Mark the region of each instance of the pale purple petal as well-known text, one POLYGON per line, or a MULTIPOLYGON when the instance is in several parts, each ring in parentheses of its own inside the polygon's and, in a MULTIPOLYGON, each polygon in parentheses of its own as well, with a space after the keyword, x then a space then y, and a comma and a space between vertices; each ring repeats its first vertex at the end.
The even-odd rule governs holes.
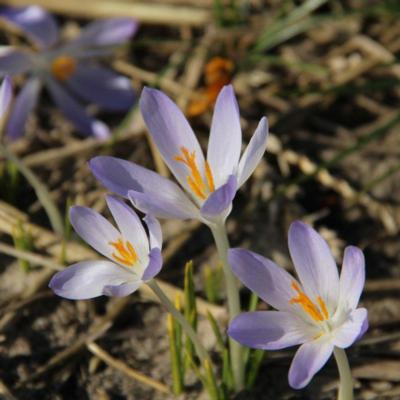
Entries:
POLYGON ((169 168, 180 183, 184 187, 191 193, 190 185, 189 187, 186 177, 191 174, 189 168, 182 162, 177 161, 175 157, 182 155, 182 148, 187 149, 190 153, 194 152, 197 166, 201 174, 204 175, 204 158, 203 153, 190 125, 181 111, 177 106, 170 98, 160 91, 145 87, 140 98, 140 106, 143 117, 153 140, 157 146, 164 160, 169 168))
POLYGON ((25 132, 26 123, 29 116, 37 102, 39 91, 41 87, 41 83, 38 78, 32 78, 26 82, 21 91, 16 98, 9 117, 6 128, 6 134, 8 139, 12 141, 19 139, 25 132))
POLYGON ((79 64, 76 70, 66 82, 69 88, 78 96, 84 100, 91 103, 97 104, 104 109, 112 111, 122 111, 127 110, 134 105, 135 95, 132 85, 131 80, 112 71, 99 66, 84 64, 79 64))
POLYGON ((364 308, 359 308, 352 311, 345 322, 338 328, 332 333, 333 337, 333 344, 338 347, 342 348, 346 348, 350 346, 364 334, 368 328, 368 311, 364 308))
POLYGON ((149 230, 150 244, 151 249, 156 248, 161 249, 162 247, 162 232, 161 227, 159 222, 153 215, 147 214, 144 218, 144 220, 149 230))
POLYGON ((283 269, 270 260, 248 250, 238 248, 228 249, 228 259, 233 272, 244 285, 273 307, 279 310, 286 311, 290 311, 294 312, 297 308, 290 304, 290 300, 296 296, 296 292, 292 289, 293 282, 297 283, 296 279, 283 269))
POLYGON ((130 190, 138 193, 138 195, 134 194, 135 201, 137 208, 146 213, 152 214, 158 218, 168 218, 173 215, 179 218, 184 219, 196 218, 200 215, 198 209, 175 183, 150 170, 125 160, 104 156, 99 156, 90 160, 90 168, 97 179, 106 187, 110 190, 122 196, 127 197, 130 190))
POLYGON ((258 311, 243 313, 234 318, 228 329, 228 335, 243 345, 248 347, 267 350, 276 350, 300 344, 312 339, 315 334, 315 328, 307 326, 302 320, 291 313, 276 311, 258 311))
POLYGON ((0 88, 0 119, 2 119, 7 112, 12 98, 12 85, 9 76, 6 76, 3 80, 3 81, 0 88))
POLYGON ((78 206, 75 206, 70 208, 70 221, 77 234, 85 241, 96 250, 105 256, 112 259, 112 254, 114 249, 110 244, 110 242, 116 242, 121 236, 120 232, 106 219, 100 214, 90 208, 78 206))
POLYGON ((216 187, 218 187, 224 183, 229 175, 236 174, 241 150, 242 136, 240 121, 239 109, 232 85, 228 85, 221 90, 216 101, 211 127, 208 146, 207 159, 210 165, 213 175, 216 187))
POLYGON ((356 247, 352 246, 349 246, 345 249, 342 269, 340 277, 340 292, 339 303, 341 308, 347 310, 351 310, 357 307, 365 282, 365 259, 362 251, 356 247))
POLYGON ((66 118, 70 120, 81 134, 90 135, 102 140, 106 139, 110 136, 110 132, 107 126, 102 122, 92 118, 87 115, 83 107, 75 100, 54 80, 49 77, 46 80, 47 86, 54 100, 66 118))
POLYGON ((268 133, 268 121, 266 117, 263 117, 260 121, 253 135, 240 160, 238 170, 238 187, 241 187, 247 180, 253 172, 259 163, 263 156, 266 148, 268 133))
POLYGON ((161 252, 159 248, 153 248, 150 253, 149 256, 149 263, 143 274, 142 279, 143 281, 147 281, 152 279, 153 278, 158 274, 162 267, 162 263, 163 263, 161 252))
POLYGON ((54 275, 48 286, 59 296, 69 299, 75 300, 88 299, 104 295, 110 295, 110 286, 119 286, 127 283, 132 284, 137 284, 134 280, 135 276, 128 271, 109 261, 87 261, 74 264, 54 275))
POLYGON ((33 65, 32 61, 33 57, 30 53, 16 49, 16 48, 8 46, 0 46, 0 76, 8 75, 12 76, 24 73, 31 69, 33 65))
POLYGON ((226 183, 210 194, 209 196, 202 206, 200 211, 202 216, 207 219, 212 219, 222 214, 225 210, 229 208, 235 196, 237 188, 237 183, 235 175, 231 175, 226 183))
POLYGON ((187 206, 190 201, 188 198, 183 201, 179 199, 175 202, 162 196, 153 196, 147 193, 143 193, 132 190, 128 192, 128 196, 135 208, 136 208, 146 214, 151 214, 160 219, 170 219, 170 218, 186 220, 187 219, 196 219, 200 218, 199 210, 195 208, 193 210, 187 206))
POLYGON ((138 281, 130 282, 113 285, 108 285, 104 286, 103 293, 103 294, 107 296, 118 297, 124 297, 135 292, 143 283, 142 279, 138 281))
POLYGON ((290 386, 296 389, 304 388, 318 371, 324 366, 330 357, 333 351, 333 344, 323 338, 303 344, 297 351, 290 367, 289 374, 289 382, 290 386))
POLYGON ((150 250, 148 237, 141 221, 133 209, 121 201, 111 196, 106 196, 107 205, 121 233, 123 238, 131 243, 138 255, 139 260, 147 262, 147 256, 150 250))
POLYGON ((326 242, 316 231, 306 224, 300 221, 297 221, 291 224, 289 231, 289 248, 292 260, 295 268, 306 294, 315 302, 319 295, 325 302, 329 312, 331 315, 335 310, 337 305, 339 292, 339 278, 337 265, 326 242))
POLYGON ((25 33, 30 40, 41 49, 45 49, 54 45, 58 40, 58 27, 54 17, 42 8, 40 6, 32 5, 33 6, 13 8, 11 7, 1 10, 0 17, 5 18, 7 22, 14 24, 25 33))
POLYGON ((76 45, 88 47, 109 46, 121 44, 126 41, 135 34, 138 28, 138 22, 131 18, 112 18, 108 19, 100 20, 91 23, 85 27, 81 34, 74 42, 74 46, 76 45))

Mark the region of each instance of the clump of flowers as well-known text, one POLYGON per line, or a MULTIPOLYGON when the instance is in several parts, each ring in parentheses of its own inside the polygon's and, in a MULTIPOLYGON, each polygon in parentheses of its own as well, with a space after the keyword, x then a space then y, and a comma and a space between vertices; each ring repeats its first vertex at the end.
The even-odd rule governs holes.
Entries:
POLYGON ((317 232, 302 222, 293 223, 289 232, 289 248, 298 276, 298 280, 269 260, 245 249, 230 249, 224 222, 232 209, 232 202, 239 188, 247 181, 264 154, 268 132, 267 119, 262 118, 243 154, 241 156, 242 136, 238 107, 232 86, 224 86, 218 96, 215 107, 206 158, 187 120, 175 104, 164 94, 157 90, 145 88, 140 101, 141 110, 151 135, 165 162, 180 185, 134 163, 111 157, 97 156, 89 162, 92 172, 108 189, 130 200, 133 206, 146 214, 147 235, 137 215, 129 206, 113 197, 107 197, 108 206, 117 224, 118 230, 96 212, 83 207, 74 207, 70 214, 72 225, 82 238, 111 261, 93 261, 78 263, 55 275, 49 285, 58 295, 72 299, 84 299, 101 295, 126 296, 143 284, 147 284, 179 323, 194 345, 205 375, 194 365, 205 386, 209 385, 210 399, 229 399, 229 390, 241 390, 245 384, 246 361, 250 360, 242 345, 257 349, 274 350, 300 344, 289 372, 289 384, 295 388, 303 388, 323 366, 334 352, 341 378, 339 400, 352 400, 352 382, 350 369, 344 350, 364 334, 368 326, 367 309, 357 307, 364 284, 365 270, 363 253, 355 247, 346 248, 340 277, 334 260, 327 244, 317 232), (156 218, 199 219, 211 229, 225 276, 229 320, 229 347, 224 350, 222 389, 217 386, 210 358, 191 325, 172 304, 153 278, 161 269, 161 230, 156 218), (260 311, 241 313, 242 309, 235 275, 249 288, 279 311, 260 311))
POLYGON ((36 105, 42 85, 46 87, 54 101, 66 118, 72 122, 80 134, 94 136, 101 139, 107 138, 110 133, 108 127, 102 122, 91 117, 85 110, 82 102, 97 104, 102 109, 112 111, 125 111, 133 105, 135 96, 130 80, 95 62, 112 52, 114 47, 125 42, 134 35, 138 26, 136 21, 130 18, 117 18, 95 21, 84 28, 78 37, 66 43, 61 43, 58 25, 54 17, 39 6, 31 6, 19 8, 3 7, 0 11, 0 18, 22 32, 32 44, 32 48, 5 46, 0 46, 0 77, 6 75, 26 75, 26 80, 12 107, 6 127, 6 134, 10 140, 16 140, 23 135, 28 117, 36 105))

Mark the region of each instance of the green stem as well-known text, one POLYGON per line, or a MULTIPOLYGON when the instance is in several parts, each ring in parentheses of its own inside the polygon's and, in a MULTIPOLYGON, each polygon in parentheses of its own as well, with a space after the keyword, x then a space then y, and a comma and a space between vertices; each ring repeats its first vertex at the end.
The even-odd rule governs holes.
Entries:
POLYGON ((175 307, 168 298, 163 291, 154 279, 146 283, 153 291, 157 296, 160 299, 161 303, 165 305, 168 311, 173 317, 177 321, 179 322, 187 336, 191 339, 195 347, 196 352, 203 364, 206 360, 210 360, 207 352, 200 342, 195 332, 188 322, 183 316, 175 307))
POLYGON ((338 395, 338 400, 353 400, 354 396, 353 395, 353 381, 351 372, 347 357, 345 352, 342 348, 334 347, 334 354, 337 364, 339 372, 340 379, 340 383, 338 395))
MULTIPOLYGON (((241 312, 239 293, 237 283, 227 259, 227 254, 229 246, 225 225, 222 221, 214 225, 210 226, 216 245, 220 260, 221 260, 225 277, 227 295, 229 314, 229 319, 231 320, 241 312)), ((244 387, 244 367, 242 350, 242 346, 237 342, 229 337, 230 355, 236 389, 239 390, 244 387)))

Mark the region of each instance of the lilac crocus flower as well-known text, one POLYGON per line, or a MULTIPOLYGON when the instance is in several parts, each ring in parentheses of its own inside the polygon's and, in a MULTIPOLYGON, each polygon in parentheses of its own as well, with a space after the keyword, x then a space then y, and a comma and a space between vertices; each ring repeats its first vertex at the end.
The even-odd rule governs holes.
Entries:
POLYGON ((77 206, 71 208, 70 219, 75 231, 92 247, 112 261, 99 260, 79 262, 56 274, 51 280, 49 286, 59 296, 70 299, 88 299, 103 295, 120 297, 128 295, 138 289, 142 284, 151 280, 160 271, 162 264, 161 250, 162 244, 161 228, 157 220, 153 217, 148 215, 144 218, 149 232, 149 239, 139 218, 134 210, 121 201, 109 196, 107 200, 108 207, 119 229, 117 229, 101 215, 89 208, 77 206))
POLYGON ((365 333, 368 327, 367 312, 366 308, 357 308, 365 279, 365 263, 362 251, 352 246, 346 247, 340 278, 336 264, 326 242, 316 231, 304 223, 297 221, 292 224, 289 231, 289 249, 299 280, 294 277, 271 261, 259 255, 243 249, 230 249, 228 257, 234 273, 245 285, 278 311, 259 311, 240 314, 230 324, 228 334, 242 344, 249 347, 267 350, 276 350, 296 345, 301 345, 294 357, 289 372, 289 384, 294 388, 303 388, 324 365, 330 357, 335 347, 343 349, 348 347, 365 333))
POLYGON ((90 166, 94 174, 109 190, 129 198, 138 209, 146 213, 150 213, 160 218, 198 219, 208 224, 225 219, 231 209, 231 203, 239 187, 244 184, 258 164, 264 154, 268 131, 267 118, 262 118, 249 144, 241 157, 242 136, 238 106, 232 86, 224 86, 217 99, 212 122, 206 160, 192 129, 180 109, 162 92, 148 88, 144 88, 140 102, 141 110, 151 135, 165 162, 183 189, 171 181, 149 170, 130 162, 117 158, 100 156, 90 160, 90 166))
POLYGON ((3 120, 2 119, 7 112, 12 98, 12 85, 10 80, 8 76, 6 76, 3 81, 0 88, 0 120, 3 120))
POLYGON ((109 130, 104 123, 89 116, 82 106, 81 101, 97 104, 103 109, 111 111, 124 111, 133 105, 135 95, 130 80, 92 62, 97 58, 110 54, 111 48, 126 41, 137 31, 137 23, 129 18, 117 18, 98 21, 89 24, 77 38, 67 43, 60 43, 59 30, 54 17, 39 6, 34 5, 21 8, 1 8, 0 18, 22 31, 34 46, 34 50, 7 46, 0 46, 0 76, 26 74, 27 79, 16 100, 7 124, 6 132, 10 140, 15 140, 23 135, 27 119, 37 102, 42 84, 47 88, 51 96, 66 118, 70 120, 81 134, 94 136, 102 139, 109 136, 109 130))

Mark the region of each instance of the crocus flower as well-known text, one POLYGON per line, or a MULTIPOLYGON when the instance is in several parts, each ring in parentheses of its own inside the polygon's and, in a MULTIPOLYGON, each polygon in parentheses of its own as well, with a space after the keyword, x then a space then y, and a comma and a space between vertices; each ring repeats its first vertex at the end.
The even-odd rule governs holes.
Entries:
POLYGON ((150 280, 160 271, 162 264, 161 250, 162 240, 160 225, 156 219, 148 215, 144 218, 149 232, 149 239, 139 218, 132 208, 115 198, 108 196, 107 201, 108 207, 119 229, 117 229, 101 215, 89 208, 77 206, 71 208, 70 219, 75 231, 91 246, 100 253, 110 259, 110 261, 98 260, 79 262, 56 274, 51 280, 49 286, 59 296, 70 299, 88 299, 103 295, 120 297, 128 295, 138 289, 141 284, 150 280))
POLYGON ((45 85, 53 99, 66 118, 70 120, 81 134, 105 139, 109 134, 109 130, 105 124, 89 116, 82 106, 81 101, 97 104, 103 109, 111 111, 125 111, 134 103, 134 94, 130 80, 93 62, 97 58, 110 54, 112 47, 128 40, 137 31, 137 23, 129 18, 106 19, 89 24, 77 38, 67 43, 60 43, 58 26, 53 16, 40 7, 34 5, 21 8, 1 8, 0 18, 22 31, 34 46, 34 50, 18 47, 0 46, 0 76, 26 74, 27 79, 16 100, 6 127, 6 132, 10 140, 15 140, 23 135, 27 119, 37 102, 41 86, 45 85))
POLYGON ((159 218, 198 219, 206 223, 211 223, 226 218, 230 211, 232 201, 239 187, 244 184, 258 164, 265 151, 268 129, 266 117, 262 118, 249 144, 241 157, 242 137, 238 107, 232 86, 224 86, 218 97, 213 116, 206 160, 198 142, 187 120, 177 106, 164 94, 157 90, 145 88, 141 97, 140 104, 142 113, 151 135, 165 162, 183 189, 173 182, 156 173, 130 162, 117 158, 100 156, 90 160, 90 166, 95 176, 110 190, 120 195, 128 197, 139 210, 159 218))
POLYGON ((9 106, 11 101, 12 95, 12 86, 10 80, 8 76, 6 76, 3 81, 0 88, 0 120, 3 120, 2 119, 7 112, 9 106))
POLYGON ((368 327, 367 312, 366 308, 357 308, 365 279, 365 265, 363 253, 357 247, 349 246, 345 250, 340 279, 336 264, 326 242, 317 232, 304 223, 297 221, 292 224, 289 231, 289 249, 299 280, 294 277, 271 261, 259 255, 243 249, 230 249, 228 257, 234 273, 246 286, 278 311, 260 311, 243 313, 236 317, 229 326, 228 334, 242 344, 249 347, 267 350, 276 350, 300 344, 292 362, 289 372, 289 384, 294 388, 301 388, 307 385, 315 374, 321 369, 330 357, 335 347, 346 348, 363 335, 368 327))

